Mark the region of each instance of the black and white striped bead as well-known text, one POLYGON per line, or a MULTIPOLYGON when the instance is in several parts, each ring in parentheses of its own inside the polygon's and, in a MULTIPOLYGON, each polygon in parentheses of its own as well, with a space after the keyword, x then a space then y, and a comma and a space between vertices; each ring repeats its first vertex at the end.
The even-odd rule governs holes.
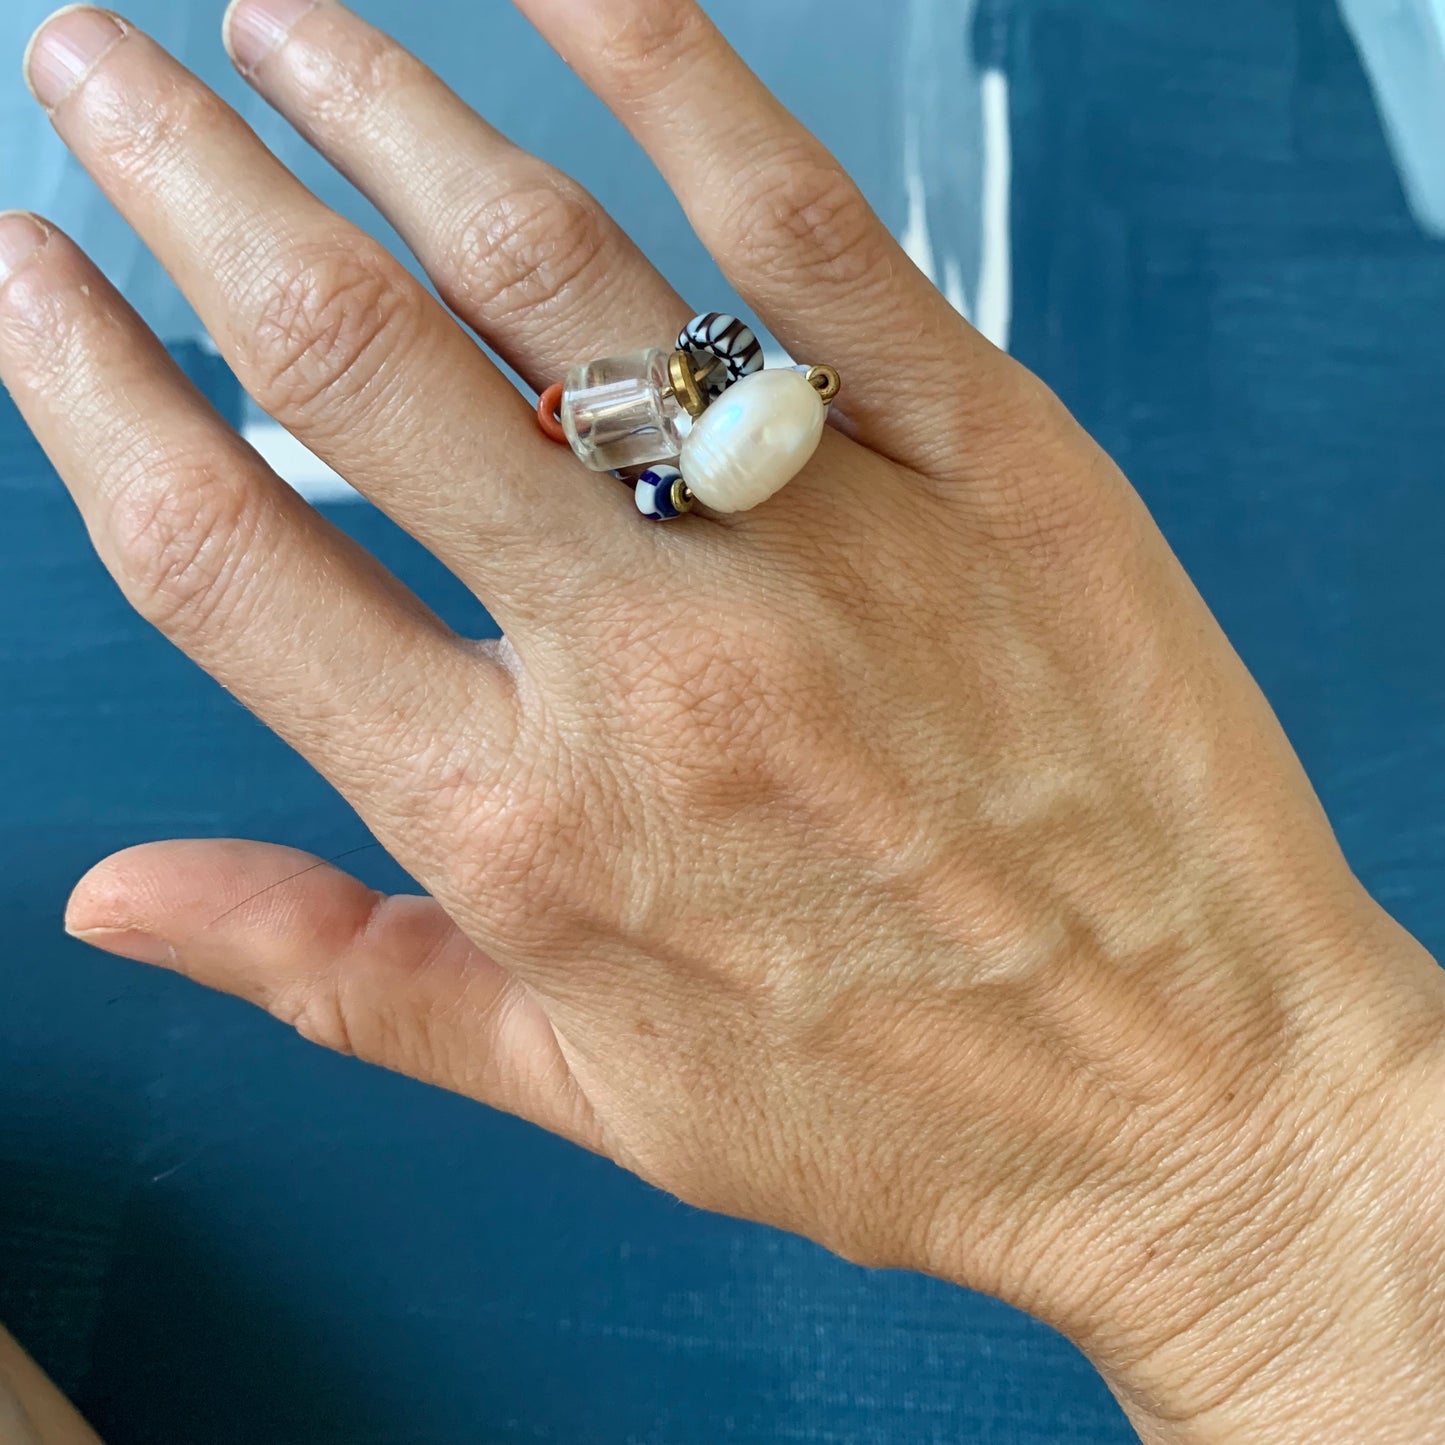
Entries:
POLYGON ((658 464, 650 467, 637 478, 634 490, 635 501, 638 509, 648 519, 661 522, 675 519, 691 508, 679 508, 675 501, 677 484, 683 478, 679 468, 669 465, 658 464))
POLYGON ((682 329, 677 341, 677 349, 705 357, 711 357, 722 363, 711 371, 703 383, 709 394, 715 398, 730 385, 763 367, 764 360, 762 348, 751 328, 734 316, 715 312, 697 315, 682 329))

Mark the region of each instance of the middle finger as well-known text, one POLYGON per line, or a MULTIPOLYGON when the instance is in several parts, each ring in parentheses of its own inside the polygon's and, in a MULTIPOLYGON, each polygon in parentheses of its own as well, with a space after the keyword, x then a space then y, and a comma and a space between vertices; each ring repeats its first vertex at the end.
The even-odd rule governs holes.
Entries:
POLYGON ((444 300, 540 392, 581 359, 670 344, 692 312, 637 246, 578 183, 503 137, 403 46, 332 0, 234 0, 223 26, 227 47, 243 75, 376 204, 418 257, 444 300))
POLYGON ((228 106, 147 37, 102 10, 63 11, 40 30, 31 52, 28 77, 61 136, 178 282, 247 390, 267 411, 399 521, 477 590, 506 628, 521 613, 530 621, 547 616, 570 581, 584 592, 599 557, 613 570, 627 567, 642 544, 602 488, 577 487, 533 422, 528 405, 487 357, 394 257, 311 195, 228 106), (540 577, 537 553, 545 542, 556 564, 540 577))

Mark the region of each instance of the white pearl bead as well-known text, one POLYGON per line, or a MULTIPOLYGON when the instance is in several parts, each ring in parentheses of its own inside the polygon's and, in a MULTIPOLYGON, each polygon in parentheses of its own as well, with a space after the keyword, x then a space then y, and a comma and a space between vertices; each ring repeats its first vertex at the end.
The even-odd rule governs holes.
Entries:
POLYGON ((681 449, 679 465, 688 486, 701 504, 721 513, 743 512, 761 504, 793 479, 813 455, 821 438, 827 409, 815 389, 800 372, 780 369, 754 372, 731 386, 696 420, 681 449))

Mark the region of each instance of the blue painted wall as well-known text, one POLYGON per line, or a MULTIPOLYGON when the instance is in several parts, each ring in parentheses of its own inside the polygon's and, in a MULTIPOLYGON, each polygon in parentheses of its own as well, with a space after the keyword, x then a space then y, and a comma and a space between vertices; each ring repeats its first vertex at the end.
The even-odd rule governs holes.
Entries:
MULTIPOLYGON (((859 1272, 792 1238, 687 1210, 604 1164, 481 1108, 312 1049, 244 1006, 65 942, 58 923, 69 883, 101 853, 147 837, 237 832, 337 853, 366 841, 357 820, 304 765, 127 611, 91 554, 65 495, 3 401, 0 405, 0 1107, 0 1312, 117 1445, 458 1445, 464 1441, 620 1445, 624 1442, 1123 1442, 1133 1438, 1105 1391, 1066 1342, 1002 1306, 919 1278, 859 1272)), ((1269 694, 1308 761, 1351 857, 1376 892, 1437 951, 1445 942, 1445 581, 1438 560, 1445 537, 1445 252, 1411 222, 1360 66, 1330 0, 985 0, 980 23, 1013 88, 1015 350, 1049 379, 1124 462, 1269 694)), ((505 5, 450 6, 465 42, 438 43, 436 7, 373 0, 360 8, 394 24, 519 138, 581 171, 683 285, 710 299, 720 288, 659 183, 505 5)), ((821 25, 822 2, 758 3, 716 7, 749 55, 856 170, 893 225, 905 223, 901 119, 911 77, 900 8, 854 3, 844 25, 821 25)), ((90 226, 104 256, 178 342, 189 322, 92 203, 12 95, 0 96, 5 186, 50 186, 63 220, 90 226)), ((436 564, 369 508, 331 512, 461 627, 482 631, 486 619, 436 564)), ((241 96, 219 57, 210 7, 146 2, 133 11, 241 96)), ((225 407, 240 409, 230 381, 194 346, 182 353, 225 407)), ((375 883, 400 881, 375 851, 348 861, 375 883)), ((343 187, 312 161, 304 169, 330 199, 343 187)))

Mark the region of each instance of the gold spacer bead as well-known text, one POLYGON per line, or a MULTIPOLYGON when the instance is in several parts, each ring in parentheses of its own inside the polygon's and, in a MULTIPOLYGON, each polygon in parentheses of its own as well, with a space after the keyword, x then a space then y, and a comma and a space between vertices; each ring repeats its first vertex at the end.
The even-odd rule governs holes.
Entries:
POLYGON ((831 403, 841 391, 841 376, 835 367, 825 364, 811 366, 806 375, 806 379, 817 391, 822 401, 826 404, 831 403))
POLYGON ((677 477, 670 488, 670 500, 673 507, 678 513, 688 513, 694 508, 696 499, 682 477, 677 477))
POLYGON ((693 360, 688 353, 675 350, 669 358, 668 371, 672 393, 684 410, 694 418, 700 417, 708 404, 699 384, 700 377, 694 370, 693 360))

